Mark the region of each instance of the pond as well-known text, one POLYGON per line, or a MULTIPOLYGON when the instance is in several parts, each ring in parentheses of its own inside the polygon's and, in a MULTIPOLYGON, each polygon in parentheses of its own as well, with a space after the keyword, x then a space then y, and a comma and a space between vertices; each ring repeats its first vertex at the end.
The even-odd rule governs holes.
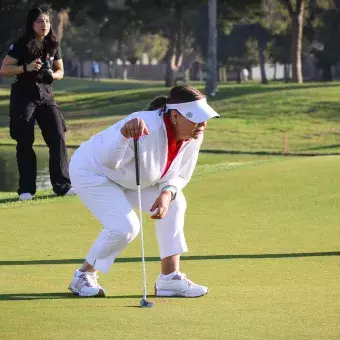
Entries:
MULTIPOLYGON (((18 174, 16 159, 16 151, 15 146, 10 146, 6 147, 0 147, 0 192, 16 192, 18 188, 19 175, 18 174)), ((50 182, 49 173, 49 169, 48 165, 49 161, 49 152, 47 147, 34 147, 37 158, 37 190, 42 189, 48 189, 52 187, 50 182)), ((69 159, 75 150, 73 149, 69 149, 68 153, 69 159)))

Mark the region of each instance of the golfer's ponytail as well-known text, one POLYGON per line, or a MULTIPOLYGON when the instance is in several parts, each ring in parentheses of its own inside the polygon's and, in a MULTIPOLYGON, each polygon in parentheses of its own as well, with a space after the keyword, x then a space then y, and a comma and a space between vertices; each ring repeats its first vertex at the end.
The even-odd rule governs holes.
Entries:
POLYGON ((165 96, 160 96, 156 98, 155 98, 148 106, 146 110, 149 111, 153 111, 158 109, 162 109, 165 108, 166 103, 168 98, 165 96))

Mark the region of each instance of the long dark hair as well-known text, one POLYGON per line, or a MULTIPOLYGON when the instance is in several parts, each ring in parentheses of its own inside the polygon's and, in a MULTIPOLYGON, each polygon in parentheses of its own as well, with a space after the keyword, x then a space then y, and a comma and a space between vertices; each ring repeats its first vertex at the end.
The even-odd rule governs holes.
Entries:
MULTIPOLYGON (((35 7, 28 12, 27 17, 25 33, 24 32, 23 38, 30 52, 37 57, 41 57, 41 53, 35 42, 35 33, 33 27, 34 23, 41 14, 45 14, 51 19, 50 14, 47 8, 39 7, 35 7)), ((51 27, 49 32, 44 40, 44 53, 47 54, 53 55, 56 51, 59 45, 56 36, 51 27)))
POLYGON ((166 96, 160 96, 156 98, 148 105, 147 110, 151 111, 164 108, 166 104, 175 104, 196 101, 205 98, 205 97, 200 91, 193 87, 189 85, 182 85, 180 86, 176 86, 171 89, 168 97, 166 96))

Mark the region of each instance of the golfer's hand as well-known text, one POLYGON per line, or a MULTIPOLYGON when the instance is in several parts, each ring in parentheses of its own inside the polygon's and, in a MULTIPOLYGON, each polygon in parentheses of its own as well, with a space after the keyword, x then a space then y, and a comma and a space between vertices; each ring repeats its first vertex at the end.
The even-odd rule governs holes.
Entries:
POLYGON ((170 202, 171 200, 171 192, 167 191, 166 191, 162 193, 161 193, 159 197, 156 200, 150 210, 151 212, 156 210, 156 212, 150 217, 153 219, 163 219, 166 215, 168 211, 170 202))
POLYGON ((135 118, 125 123, 123 127, 121 128, 121 132, 125 138, 137 138, 142 136, 143 135, 149 135, 149 132, 144 121, 139 118, 135 118))
POLYGON ((27 71, 31 72, 32 71, 39 71, 42 65, 42 63, 40 59, 37 59, 33 61, 26 66, 27 71))

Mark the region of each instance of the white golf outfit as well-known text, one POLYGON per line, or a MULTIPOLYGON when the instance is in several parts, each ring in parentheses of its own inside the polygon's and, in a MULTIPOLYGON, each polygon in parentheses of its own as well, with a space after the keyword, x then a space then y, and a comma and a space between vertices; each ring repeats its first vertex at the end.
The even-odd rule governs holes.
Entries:
POLYGON ((119 131, 127 121, 137 117, 144 120, 150 134, 142 136, 139 141, 140 167, 140 177, 143 211, 151 214, 150 209, 164 185, 174 185, 177 189, 177 198, 170 203, 169 210, 164 219, 156 220, 156 232, 159 249, 160 257, 164 258, 176 254, 180 254, 187 251, 187 247, 183 231, 186 202, 182 190, 189 181, 195 168, 200 147, 203 139, 203 134, 198 140, 190 139, 184 143, 165 175, 161 177, 167 162, 168 146, 166 128, 160 110, 138 112, 134 113, 94 136, 88 141, 82 144, 72 157, 70 164, 70 174, 72 185, 76 190, 81 200, 102 224, 104 228, 93 244, 85 260, 97 269, 104 272, 108 271, 117 255, 137 236, 140 229, 139 219, 132 208, 138 206, 133 140, 125 138, 119 131))

